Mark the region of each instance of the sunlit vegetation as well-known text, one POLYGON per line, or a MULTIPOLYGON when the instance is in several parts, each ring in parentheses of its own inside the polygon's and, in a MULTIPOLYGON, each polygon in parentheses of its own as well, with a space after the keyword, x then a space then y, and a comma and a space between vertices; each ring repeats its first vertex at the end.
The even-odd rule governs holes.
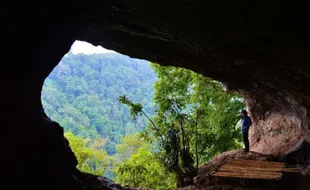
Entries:
POLYGON ((240 130, 235 126, 240 119, 239 112, 245 107, 240 98, 235 94, 225 92, 219 82, 204 77, 189 70, 172 67, 163 67, 153 63, 153 67, 159 79, 155 84, 155 93, 153 99, 156 105, 155 112, 156 113, 153 117, 149 117, 144 111, 141 103, 134 103, 125 96, 119 96, 119 101, 127 105, 130 109, 131 116, 136 119, 138 115, 143 115, 150 120, 147 130, 153 132, 148 134, 152 134, 151 141, 159 151, 156 154, 158 158, 163 164, 166 170, 175 174, 178 186, 183 186, 189 183, 197 173, 199 163, 207 161, 217 154, 231 149, 240 148, 240 130))
POLYGON ((199 164, 206 162, 217 154, 228 150, 240 148, 241 135, 237 124, 240 119, 239 111, 244 108, 243 100, 238 95, 231 92, 225 92, 220 83, 189 70, 172 67, 164 67, 144 61, 134 59, 114 53, 87 55, 81 54, 75 55, 67 54, 46 80, 42 93, 42 99, 45 111, 50 118, 58 122, 66 131, 65 135, 78 160, 78 169, 96 175, 108 177, 123 185, 162 190, 174 189, 178 186, 183 186, 190 182, 196 174, 199 164))

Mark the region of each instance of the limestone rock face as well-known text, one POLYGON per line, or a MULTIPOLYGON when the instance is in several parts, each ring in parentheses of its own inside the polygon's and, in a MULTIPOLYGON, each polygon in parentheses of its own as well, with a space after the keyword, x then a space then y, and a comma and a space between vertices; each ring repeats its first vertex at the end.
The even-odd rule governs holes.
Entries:
POLYGON ((307 112, 307 107, 304 106, 299 98, 287 92, 276 92, 271 95, 264 93, 260 94, 251 92, 252 93, 243 93, 251 115, 253 122, 250 132, 250 137, 251 151, 257 152, 274 156, 282 161, 289 160, 296 163, 302 163, 309 162, 309 153, 304 150, 309 150, 309 116, 307 112), (292 153, 297 151, 300 158, 292 157, 292 153), (303 159, 306 155, 306 160, 303 159))
POLYGON ((1 123, 2 135, 1 142, 3 155, 0 161, 5 164, 1 171, 5 174, 4 184, 13 179, 23 180, 14 186, 30 187, 34 189, 43 187, 38 183, 49 184, 46 188, 57 188, 78 189, 74 176, 76 161, 65 142, 62 130, 56 125, 46 121, 40 98, 43 81, 69 49, 74 40, 85 40, 136 58, 142 58, 165 65, 173 65, 191 69, 204 75, 223 82, 229 89, 238 91, 246 97, 251 116, 255 123, 252 127, 251 134, 252 149, 262 153, 267 153, 297 162, 309 163, 308 144, 309 133, 310 81, 310 27, 308 6, 297 2, 253 1, 238 0, 234 1, 224 0, 147 0, 107 0, 103 1, 95 0, 84 1, 74 0, 63 1, 59 0, 33 1, 27 0, 7 1, 2 5, 1 28, 1 64, 0 75, 1 97, 1 123))

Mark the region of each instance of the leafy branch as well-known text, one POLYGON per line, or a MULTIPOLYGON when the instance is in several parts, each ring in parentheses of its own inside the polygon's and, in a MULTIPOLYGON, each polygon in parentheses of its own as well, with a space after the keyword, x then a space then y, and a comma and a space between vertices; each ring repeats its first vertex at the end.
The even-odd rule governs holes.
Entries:
POLYGON ((131 116, 132 116, 135 120, 138 114, 143 114, 150 122, 155 129, 158 134, 158 135, 161 139, 161 140, 164 145, 164 139, 159 129, 155 124, 151 118, 143 111, 143 105, 142 107, 141 103, 134 103, 130 100, 124 95, 123 96, 119 96, 118 101, 128 106, 130 109, 131 116))

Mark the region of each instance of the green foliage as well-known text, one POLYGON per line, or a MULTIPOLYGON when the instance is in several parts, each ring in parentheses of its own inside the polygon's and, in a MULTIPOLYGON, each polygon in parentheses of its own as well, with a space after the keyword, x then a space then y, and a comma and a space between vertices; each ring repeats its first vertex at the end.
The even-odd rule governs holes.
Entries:
POLYGON ((136 120, 138 114, 142 115, 142 114, 149 120, 152 125, 152 127, 156 130, 157 134, 161 139, 161 140, 160 144, 161 142, 163 145, 164 141, 163 137, 160 132, 160 131, 151 118, 143 111, 143 107, 142 107, 141 103, 134 103, 130 100, 124 95, 123 96, 119 96, 119 101, 124 104, 128 106, 130 108, 130 112, 134 120, 136 120))
POLYGON ((114 165, 117 165, 125 160, 126 160, 131 157, 131 155, 136 153, 137 151, 144 143, 140 138, 140 135, 137 133, 138 134, 128 135, 121 139, 121 143, 116 145, 116 153, 117 154, 113 155, 114 161, 114 165))
POLYGON ((42 91, 42 101, 44 109, 48 116, 53 120, 58 122, 65 130, 83 138, 96 139, 107 139, 107 142, 101 146, 110 156, 116 152, 115 145, 119 143, 121 138, 128 134, 133 134, 141 131, 146 127, 148 122, 146 118, 141 117, 134 121, 130 118, 128 109, 117 101, 118 95, 125 94, 133 100, 141 102, 145 105, 145 112, 151 115, 153 114, 152 108, 154 104, 151 100, 154 92, 153 85, 156 79, 156 76, 151 68, 150 63, 142 60, 132 59, 127 56, 115 53, 107 54, 98 54, 88 55, 80 54, 74 55, 69 52, 61 61, 45 81, 42 91))
POLYGON ((223 90, 220 83, 185 69, 170 67, 162 67, 152 63, 153 70, 148 63, 117 54, 91 55, 73 55, 69 53, 54 70, 46 80, 42 92, 42 100, 45 111, 50 118, 60 123, 67 133, 65 135, 79 162, 78 166, 80 170, 98 175, 105 175, 116 179, 120 184, 140 187, 148 189, 175 189, 177 184, 181 186, 191 181, 197 170, 199 163, 206 162, 217 154, 232 149, 239 148, 241 139, 240 130, 235 126, 239 120, 239 111, 244 108, 243 100, 237 95, 223 90), (153 68, 159 80, 155 83, 156 79, 153 68), (134 120, 129 119, 131 114, 134 120), (138 117, 142 115, 146 117, 138 117))
MULTIPOLYGON (((182 140, 181 142, 178 129, 170 129, 165 137, 166 138, 162 137, 160 131, 154 122, 143 112, 143 108, 140 103, 136 103, 136 104, 129 100, 124 96, 120 96, 119 101, 129 106, 131 113, 135 116, 140 113, 142 113, 149 119, 157 133, 160 135, 161 140, 160 144, 162 149, 164 149, 163 153, 161 157, 166 168, 170 172, 174 172, 177 176, 179 186, 184 185, 185 181, 189 176, 193 178, 196 174, 196 171, 193 165, 194 164, 194 160, 191 155, 189 146, 188 139, 185 140, 185 135, 183 127, 182 130, 182 140), (181 165, 180 162, 180 158, 181 160, 181 165), (182 141, 182 145, 181 144, 182 141)), ((184 117, 180 113, 177 119, 183 123, 184 117)), ((123 169, 128 169, 129 165, 125 165, 123 169)), ((134 163, 134 166, 136 167, 140 166, 134 163)), ((136 168, 139 169, 141 168, 136 168)))
POLYGON ((120 164, 117 168, 118 175, 116 181, 121 184, 124 185, 144 188, 146 189, 167 190, 176 188, 175 176, 171 173, 167 172, 162 164, 155 155, 151 149, 151 145, 141 140, 138 135, 130 137, 137 141, 141 142, 140 147, 126 160, 120 164))
POLYGON ((125 94, 124 96, 119 96, 118 101, 119 99, 119 103, 120 102, 128 106, 129 106, 131 115, 136 121, 136 117, 138 114, 142 114, 143 111, 142 110, 143 107, 142 107, 141 103, 138 103, 134 104, 133 102, 126 98, 125 94))
POLYGON ((109 160, 109 156, 105 153, 107 152, 101 151, 96 149, 96 144, 94 144, 92 148, 86 146, 87 142, 81 137, 74 136, 72 133, 65 133, 65 137, 68 139, 70 146, 74 153, 78 161, 78 163, 77 168, 81 170, 82 171, 96 175, 103 176, 104 172, 107 167, 109 160))
POLYGON ((171 67, 163 67, 153 63, 153 67, 159 79, 155 84, 155 88, 154 101, 158 107, 157 114, 154 120, 158 127, 166 134, 171 129, 176 128, 184 132, 189 140, 189 144, 192 154, 198 154, 198 160, 205 162, 217 154, 228 150, 238 148, 241 138, 240 131, 235 127, 240 118, 240 111, 245 107, 241 97, 231 92, 225 92, 219 82, 210 79, 186 69, 171 67))
POLYGON ((190 182, 196 174, 198 167, 200 161, 207 161, 215 155, 222 152, 239 147, 240 136, 239 132, 236 128, 236 124, 240 119, 239 113, 244 107, 242 100, 238 95, 225 92, 219 82, 204 77, 189 70, 172 67, 164 67, 154 64, 153 67, 159 79, 155 84, 155 93, 153 98, 156 104, 156 116, 152 119, 144 112, 141 103, 134 103, 125 96, 120 96, 118 100, 129 107, 134 118, 140 113, 146 116, 152 124, 148 129, 153 130, 153 134, 157 140, 160 136, 160 151, 157 155, 161 158, 162 162, 167 170, 176 174, 178 186, 183 186, 190 182), (196 162, 196 167, 193 166, 196 162))

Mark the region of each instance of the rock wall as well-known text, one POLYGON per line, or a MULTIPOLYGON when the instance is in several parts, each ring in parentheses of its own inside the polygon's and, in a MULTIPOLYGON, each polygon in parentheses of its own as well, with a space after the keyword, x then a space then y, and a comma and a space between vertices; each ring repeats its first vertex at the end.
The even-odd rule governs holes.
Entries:
MULTIPOLYGON (((305 159, 296 159, 288 158, 289 154, 299 149, 309 143, 309 117, 307 108, 301 101, 301 99, 289 93, 280 92, 268 93, 263 93, 259 94, 255 93, 241 93, 244 97, 249 109, 250 114, 253 121, 253 125, 250 131, 250 138, 251 150, 257 152, 274 156, 279 158, 279 160, 284 160, 288 159, 292 162, 299 163, 304 163, 305 159)), ((302 154, 306 155, 309 153, 304 153, 302 154)), ((308 159, 310 159, 307 155, 308 159)))

